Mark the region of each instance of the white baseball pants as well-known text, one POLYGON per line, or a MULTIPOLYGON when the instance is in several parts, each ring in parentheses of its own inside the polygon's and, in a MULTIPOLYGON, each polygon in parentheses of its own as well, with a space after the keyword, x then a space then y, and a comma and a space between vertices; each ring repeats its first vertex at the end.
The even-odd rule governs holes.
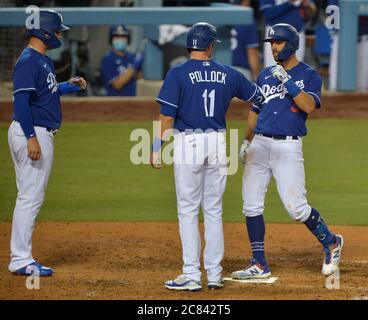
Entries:
POLYGON ((201 281, 200 261, 201 251, 201 240, 198 223, 198 213, 201 206, 204 216, 204 223, 205 229, 204 236, 205 240, 204 261, 204 267, 207 273, 208 281, 218 281, 221 277, 222 268, 221 264, 224 254, 224 243, 222 213, 222 199, 225 188, 227 175, 226 150, 226 141, 223 133, 206 133, 185 135, 184 133, 176 134, 174 140, 174 168, 178 210, 179 228, 182 243, 183 265, 183 274, 196 281, 201 281))
POLYGON ((310 216, 311 208, 307 202, 306 196, 305 181, 304 162, 302 148, 302 138, 295 140, 276 140, 271 138, 255 135, 255 136, 248 150, 243 178, 243 213, 247 216, 251 217, 263 214, 264 210, 264 202, 269 183, 273 175, 276 182, 278 192, 285 208, 292 219, 303 222, 310 216))
POLYGON ((45 192, 51 170, 53 159, 53 143, 54 137, 52 133, 46 131, 46 129, 41 127, 34 127, 41 150, 41 158, 37 161, 33 161, 28 157, 27 140, 19 123, 13 121, 8 131, 8 141, 12 158, 15 166, 16 180, 18 190, 18 194, 13 215, 11 242, 11 261, 9 265, 9 270, 13 272, 33 262, 32 251, 32 236, 35 224, 35 220, 38 214, 44 199, 45 192))

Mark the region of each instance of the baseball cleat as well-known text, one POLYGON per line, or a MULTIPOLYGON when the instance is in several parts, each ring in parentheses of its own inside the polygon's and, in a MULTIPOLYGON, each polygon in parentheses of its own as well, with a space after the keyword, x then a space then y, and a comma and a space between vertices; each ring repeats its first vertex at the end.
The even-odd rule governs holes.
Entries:
POLYGON ((199 291, 203 288, 202 287, 201 283, 196 281, 189 278, 184 275, 179 275, 175 280, 171 280, 165 281, 164 286, 168 289, 172 290, 185 291, 193 291, 191 292, 199 291))
POLYGON ((224 281, 225 280, 221 279, 217 281, 212 281, 208 282, 207 287, 210 289, 217 290, 215 289, 220 289, 224 287, 224 281))
POLYGON ((326 255, 323 265, 322 269, 322 273, 326 276, 332 275, 336 270, 337 272, 340 261, 342 249, 344 243, 343 236, 341 235, 336 235, 336 239, 337 241, 334 247, 332 248, 324 248, 326 255))
POLYGON ((55 271, 51 268, 46 267, 36 261, 28 265, 13 272, 16 275, 28 275, 26 276, 33 274, 40 276, 52 276, 54 272, 55 271))
POLYGON ((267 278, 271 276, 271 273, 267 264, 265 265, 261 265, 257 260, 253 259, 252 258, 250 265, 245 268, 245 269, 233 272, 231 276, 234 279, 262 279, 267 278))

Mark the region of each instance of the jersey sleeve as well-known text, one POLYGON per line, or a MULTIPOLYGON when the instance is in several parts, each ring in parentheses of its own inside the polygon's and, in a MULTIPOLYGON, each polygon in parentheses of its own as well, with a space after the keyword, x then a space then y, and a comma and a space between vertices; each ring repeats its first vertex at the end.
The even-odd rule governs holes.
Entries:
POLYGON ((168 116, 176 117, 176 115, 179 109, 180 87, 179 78, 175 74, 174 70, 170 70, 167 75, 162 86, 158 96, 156 100, 161 106, 161 114, 168 116))
POLYGON ((262 11, 269 8, 273 7, 274 3, 274 0, 260 0, 259 7, 260 11, 262 11))
POLYGON ((235 96, 240 99, 246 101, 250 101, 253 97, 255 94, 257 90, 257 86, 252 82, 247 79, 243 74, 234 69, 236 82, 236 91, 234 95, 235 96))
POLYGON ((245 47, 248 48, 258 48, 259 46, 259 40, 257 27, 256 23, 253 23, 250 27, 245 38, 245 47))
POLYGON ((29 92, 36 91, 37 83, 37 76, 38 72, 37 69, 37 65, 32 59, 26 59, 28 60, 19 61, 16 65, 14 69, 13 76, 13 84, 14 88, 13 90, 13 94, 16 94, 20 92, 29 92))
MULTIPOLYGON (((258 106, 254 104, 252 104, 251 111, 256 112, 254 113, 259 114, 261 110, 262 109, 258 106)), ((256 84, 259 88, 259 83, 260 75, 259 75, 256 82, 256 84)))
POLYGON ((305 86, 303 90, 309 94, 314 98, 315 102, 316 108, 320 108, 321 106, 321 98, 322 80, 321 76, 315 71, 313 71, 310 77, 306 83, 305 82, 305 86))
POLYGON ((117 73, 116 66, 109 60, 107 56, 105 56, 102 60, 101 64, 100 69, 102 76, 103 82, 105 86, 106 87, 111 86, 111 84, 114 80, 118 74, 117 73))

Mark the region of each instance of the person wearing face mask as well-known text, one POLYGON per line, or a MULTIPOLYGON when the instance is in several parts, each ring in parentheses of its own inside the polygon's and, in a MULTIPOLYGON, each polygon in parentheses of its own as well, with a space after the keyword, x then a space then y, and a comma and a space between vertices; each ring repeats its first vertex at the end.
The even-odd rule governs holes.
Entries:
POLYGON ((120 25, 116 26, 111 26, 109 33, 109 41, 113 49, 106 53, 102 59, 100 68, 106 93, 109 96, 136 96, 136 84, 137 76, 142 67, 143 61, 143 54, 134 54, 127 51, 130 41, 130 31, 125 25, 120 25))

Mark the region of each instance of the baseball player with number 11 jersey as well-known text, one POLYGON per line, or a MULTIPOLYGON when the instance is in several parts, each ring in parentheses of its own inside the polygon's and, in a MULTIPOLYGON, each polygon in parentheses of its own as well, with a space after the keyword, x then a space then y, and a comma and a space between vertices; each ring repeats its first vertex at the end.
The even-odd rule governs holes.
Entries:
POLYGON ((226 183, 227 168, 225 131, 226 127, 225 117, 229 104, 233 97, 259 104, 264 101, 264 96, 258 86, 248 80, 238 71, 230 67, 222 65, 211 59, 214 43, 218 41, 215 27, 207 23, 196 23, 189 31, 187 37, 187 47, 190 54, 190 60, 185 63, 171 69, 168 73, 157 99, 161 106, 160 116, 161 126, 161 135, 155 138, 152 148, 151 163, 156 168, 161 168, 157 161, 162 143, 162 134, 173 126, 176 132, 174 136, 174 167, 180 236, 182 241, 183 263, 183 273, 174 280, 165 281, 165 287, 171 290, 180 290, 197 291, 202 289, 200 267, 201 243, 198 222, 199 209, 201 206, 204 216, 205 233, 204 266, 208 278, 207 286, 211 289, 218 289, 223 287, 221 262, 224 254, 224 245, 222 215, 222 199, 226 183))

